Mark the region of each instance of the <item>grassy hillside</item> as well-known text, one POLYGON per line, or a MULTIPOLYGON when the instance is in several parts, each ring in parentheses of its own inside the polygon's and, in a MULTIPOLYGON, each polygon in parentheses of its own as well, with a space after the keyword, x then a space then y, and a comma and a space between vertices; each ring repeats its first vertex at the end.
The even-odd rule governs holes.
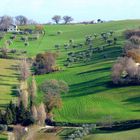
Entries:
POLYGON ((84 140, 139 140, 140 138, 140 134, 139 136, 140 129, 138 129, 134 130, 126 131, 114 133, 109 134, 111 133, 99 134, 95 134, 85 137, 84 140))
MULTIPOLYGON (((54 34, 59 30, 63 30, 63 34, 59 36, 48 36, 48 44, 51 43, 50 47, 55 44, 62 44, 72 38, 77 42, 83 42, 85 35, 110 31, 111 30, 115 31, 115 35, 119 38, 117 45, 108 47, 106 47, 104 51, 99 53, 95 53, 92 61, 87 64, 82 63, 74 65, 70 68, 64 68, 64 71, 58 72, 52 74, 40 76, 36 77, 38 83, 40 83, 46 79, 59 79, 64 80, 68 83, 70 87, 70 91, 67 95, 63 95, 63 107, 58 110, 54 110, 55 114, 55 118, 57 121, 76 122, 92 122, 101 121, 104 117, 108 116, 112 116, 112 121, 119 120, 140 119, 140 115, 139 100, 140 102, 139 86, 119 87, 112 87, 110 84, 111 78, 111 68, 113 64, 116 59, 120 55, 122 48, 122 44, 124 43, 124 39, 122 36, 122 32, 127 29, 139 27, 140 21, 119 21, 115 22, 93 25, 84 25, 62 26, 53 26, 45 27, 48 28, 48 34, 54 34), (109 55, 105 60, 103 56, 105 54, 109 55)), ((67 52, 61 49, 59 62, 61 65, 67 52)), ((98 38, 95 42, 95 47, 105 44, 98 38)))
MULTIPOLYGON (((31 44, 27 47, 25 47, 23 42, 20 40, 20 36, 18 36, 10 47, 11 48, 26 50, 28 57, 34 57, 37 53, 47 51, 57 51, 54 47, 54 45, 59 44, 61 45, 57 62, 61 67, 62 71, 50 74, 40 76, 36 76, 37 83, 39 84, 47 79, 58 79, 65 80, 69 84, 70 88, 70 92, 66 95, 62 95, 63 101, 63 108, 54 110, 55 116, 55 121, 78 122, 92 122, 101 121, 104 117, 108 116, 112 116, 113 121, 117 120, 140 119, 140 110, 139 105, 140 97, 139 90, 140 86, 118 87, 112 87, 110 83, 111 79, 111 68, 113 64, 117 57, 121 54, 122 50, 122 46, 124 43, 124 39, 122 35, 122 32, 127 29, 136 28, 140 26, 140 20, 128 20, 126 21, 116 21, 107 23, 91 25, 49 25, 44 27, 46 32, 45 36, 41 36, 38 40, 28 42, 31 44), (70 39, 74 39, 74 43, 84 43, 86 35, 94 35, 94 33, 99 34, 103 32, 108 32, 112 29, 115 33, 114 36, 118 38, 117 45, 107 46, 103 52, 96 52, 92 60, 86 64, 84 63, 78 63, 73 65, 69 68, 65 68, 63 65, 65 58, 66 60, 67 53, 72 51, 75 52, 81 51, 88 48, 85 47, 81 49, 71 49, 66 52, 63 46, 65 42, 66 44, 70 39), (57 35, 58 30, 63 34, 57 35), (104 58, 104 54, 107 54, 107 58, 104 58)), ((103 40, 102 41, 99 36, 98 38, 94 40, 94 47, 99 47, 105 44, 103 40)), ((6 95, 11 95, 11 89, 3 88, 8 91, 1 92, 0 88, 0 93, 6 95)), ((11 34, 7 34, 5 38, 0 43, 2 47, 3 42, 11 36, 11 34)), ((40 101, 42 96, 43 95, 38 94, 40 101)), ((9 75, 11 75, 10 72, 5 72, 9 75)), ((10 83, 9 80, 5 83, 10 83)), ((8 97, 5 98, 9 99, 8 97)))
POLYGON ((14 100, 15 96, 14 92, 15 93, 14 89, 15 91, 15 87, 17 84, 17 72, 16 68, 17 64, 17 61, 13 60, 4 59, 0 59, 0 107, 2 107, 6 105, 8 103, 9 103, 10 100, 14 100))

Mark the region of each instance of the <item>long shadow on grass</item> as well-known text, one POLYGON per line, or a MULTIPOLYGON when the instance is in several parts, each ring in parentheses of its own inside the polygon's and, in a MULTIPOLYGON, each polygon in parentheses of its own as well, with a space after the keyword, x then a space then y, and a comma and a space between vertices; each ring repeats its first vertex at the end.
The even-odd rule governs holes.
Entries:
POLYGON ((70 88, 70 90, 71 88, 70 93, 73 93, 70 95, 65 96, 67 97, 77 97, 87 95, 99 93, 110 89, 108 87, 107 89, 108 80, 109 80, 108 76, 104 77, 103 77, 95 79, 90 81, 84 82, 77 84, 71 85, 70 88))
POLYGON ((112 68, 108 67, 105 67, 107 68, 102 68, 88 71, 78 73, 77 75, 88 74, 96 72, 102 72, 100 73, 108 71, 112 68))
POLYGON ((140 96, 137 97, 129 98, 123 101, 124 102, 128 103, 129 104, 140 104, 140 96))

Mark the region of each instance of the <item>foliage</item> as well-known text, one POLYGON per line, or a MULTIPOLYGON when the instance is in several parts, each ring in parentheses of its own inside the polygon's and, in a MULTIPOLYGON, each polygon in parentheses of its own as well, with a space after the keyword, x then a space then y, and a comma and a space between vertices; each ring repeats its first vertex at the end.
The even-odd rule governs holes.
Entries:
POLYGON ((35 74, 39 74, 37 75, 43 74, 50 73, 54 71, 53 68, 54 65, 55 67, 55 63, 57 55, 56 53, 45 52, 47 53, 39 54, 37 55, 35 59, 35 61, 33 65, 35 72, 35 74))

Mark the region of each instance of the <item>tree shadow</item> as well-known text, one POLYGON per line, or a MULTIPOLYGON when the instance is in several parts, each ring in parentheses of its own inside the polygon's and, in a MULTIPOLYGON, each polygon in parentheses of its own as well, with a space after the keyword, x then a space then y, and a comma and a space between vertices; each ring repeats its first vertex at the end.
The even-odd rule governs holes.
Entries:
POLYGON ((78 73, 77 75, 88 74, 95 72, 102 72, 100 73, 105 72, 111 69, 110 67, 105 67, 107 68, 102 68, 88 71, 78 73))
POLYGON ((123 101, 124 102, 128 103, 129 104, 140 104, 140 96, 137 97, 129 98, 123 101))
POLYGON ((109 90, 109 88, 107 88, 107 83, 108 85, 107 79, 108 81, 108 76, 104 76, 106 77, 103 77, 92 80, 85 82, 80 83, 78 84, 70 85, 70 92, 71 94, 64 97, 64 98, 67 97, 65 98, 70 97, 76 97, 88 95, 92 94, 96 94, 104 91, 109 90))

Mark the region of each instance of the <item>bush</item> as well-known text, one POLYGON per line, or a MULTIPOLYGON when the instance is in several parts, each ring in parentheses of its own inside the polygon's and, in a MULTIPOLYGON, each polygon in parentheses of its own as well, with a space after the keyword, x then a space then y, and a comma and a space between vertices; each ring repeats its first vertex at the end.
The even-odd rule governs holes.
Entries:
POLYGON ((134 44, 136 45, 140 45, 140 37, 139 37, 135 35, 136 36, 131 36, 129 40, 134 44))
POLYGON ((26 41, 27 42, 28 41, 28 37, 26 36, 22 37, 21 36, 21 41, 26 41))
POLYGON ((132 36, 136 36, 140 37, 140 30, 138 29, 136 30, 126 30, 124 33, 124 35, 126 39, 130 39, 132 36))
POLYGON ((29 42, 25 42, 24 44, 25 46, 29 46, 29 42))
POLYGON ((8 126, 6 125, 0 124, 0 131, 7 131, 8 130, 8 126))

